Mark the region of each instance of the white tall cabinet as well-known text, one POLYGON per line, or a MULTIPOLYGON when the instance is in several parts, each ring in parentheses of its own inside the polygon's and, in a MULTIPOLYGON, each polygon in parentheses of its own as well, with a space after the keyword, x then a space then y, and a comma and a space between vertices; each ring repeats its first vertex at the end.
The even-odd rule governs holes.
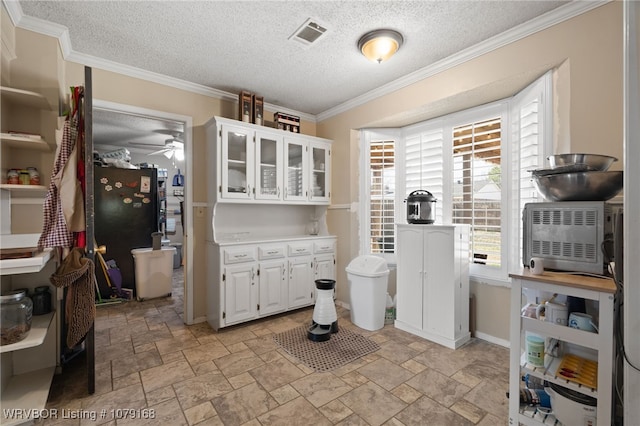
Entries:
POLYGON ((335 279, 336 237, 328 234, 326 212, 330 199, 330 163, 331 141, 319 138, 218 117, 214 117, 206 124, 208 164, 208 207, 210 226, 207 235, 207 320, 214 330, 247 321, 312 305, 315 301, 315 280, 320 278, 335 279))
POLYGON ((442 226, 438 225, 397 224, 397 236, 398 240, 397 253, 397 286, 396 327, 448 347, 455 349, 469 341, 469 266, 468 255, 469 227, 465 225, 442 226))

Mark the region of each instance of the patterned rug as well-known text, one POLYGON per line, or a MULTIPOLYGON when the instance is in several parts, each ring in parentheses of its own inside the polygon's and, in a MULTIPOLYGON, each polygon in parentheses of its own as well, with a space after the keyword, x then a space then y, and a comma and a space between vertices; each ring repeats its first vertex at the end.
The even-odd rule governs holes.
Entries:
POLYGON ((313 342, 307 338, 307 327, 303 326, 273 335, 273 339, 282 349, 299 360, 308 367, 319 372, 328 371, 340 367, 365 355, 376 351, 380 349, 379 345, 368 338, 344 328, 339 328, 338 332, 333 334, 329 340, 324 342, 313 342))

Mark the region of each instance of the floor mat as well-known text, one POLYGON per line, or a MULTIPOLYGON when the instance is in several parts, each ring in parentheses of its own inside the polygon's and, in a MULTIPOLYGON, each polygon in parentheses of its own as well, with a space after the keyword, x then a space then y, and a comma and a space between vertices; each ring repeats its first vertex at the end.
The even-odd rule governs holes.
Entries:
POLYGON ((339 328, 338 332, 333 334, 329 340, 324 342, 313 342, 307 338, 307 327, 303 326, 273 335, 273 339, 285 351, 299 360, 308 367, 319 372, 328 371, 340 367, 365 355, 380 349, 379 345, 368 338, 347 329, 339 328))

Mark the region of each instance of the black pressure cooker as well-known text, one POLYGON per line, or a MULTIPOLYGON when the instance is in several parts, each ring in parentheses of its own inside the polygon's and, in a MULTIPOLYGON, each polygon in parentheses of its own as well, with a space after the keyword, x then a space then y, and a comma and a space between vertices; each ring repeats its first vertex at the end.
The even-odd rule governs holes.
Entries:
POLYGON ((410 224, 433 224, 435 221, 435 208, 436 198, 429 192, 425 190, 416 190, 411 192, 405 201, 407 205, 407 222, 410 224))

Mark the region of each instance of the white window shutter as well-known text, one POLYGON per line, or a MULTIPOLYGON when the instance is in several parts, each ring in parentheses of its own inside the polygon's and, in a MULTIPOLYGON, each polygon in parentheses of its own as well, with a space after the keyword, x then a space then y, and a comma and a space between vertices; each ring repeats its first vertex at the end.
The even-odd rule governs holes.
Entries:
POLYGON ((420 189, 429 191, 438 201, 436 205, 436 221, 441 223, 442 213, 442 203, 444 192, 444 164, 445 158, 443 148, 444 143, 442 126, 432 129, 416 128, 406 134, 404 147, 405 183, 406 198, 411 192, 420 189))
POLYGON ((514 97, 511 102, 510 109, 510 114, 512 126, 512 151, 511 164, 510 225, 510 246, 519 249, 510 251, 509 266, 511 270, 516 270, 522 266, 522 238, 523 234, 522 211, 526 203, 543 201, 535 187, 532 178, 531 170, 548 168, 546 157, 550 151, 551 141, 551 124, 550 109, 548 105, 551 93, 551 72, 548 72, 514 97))

